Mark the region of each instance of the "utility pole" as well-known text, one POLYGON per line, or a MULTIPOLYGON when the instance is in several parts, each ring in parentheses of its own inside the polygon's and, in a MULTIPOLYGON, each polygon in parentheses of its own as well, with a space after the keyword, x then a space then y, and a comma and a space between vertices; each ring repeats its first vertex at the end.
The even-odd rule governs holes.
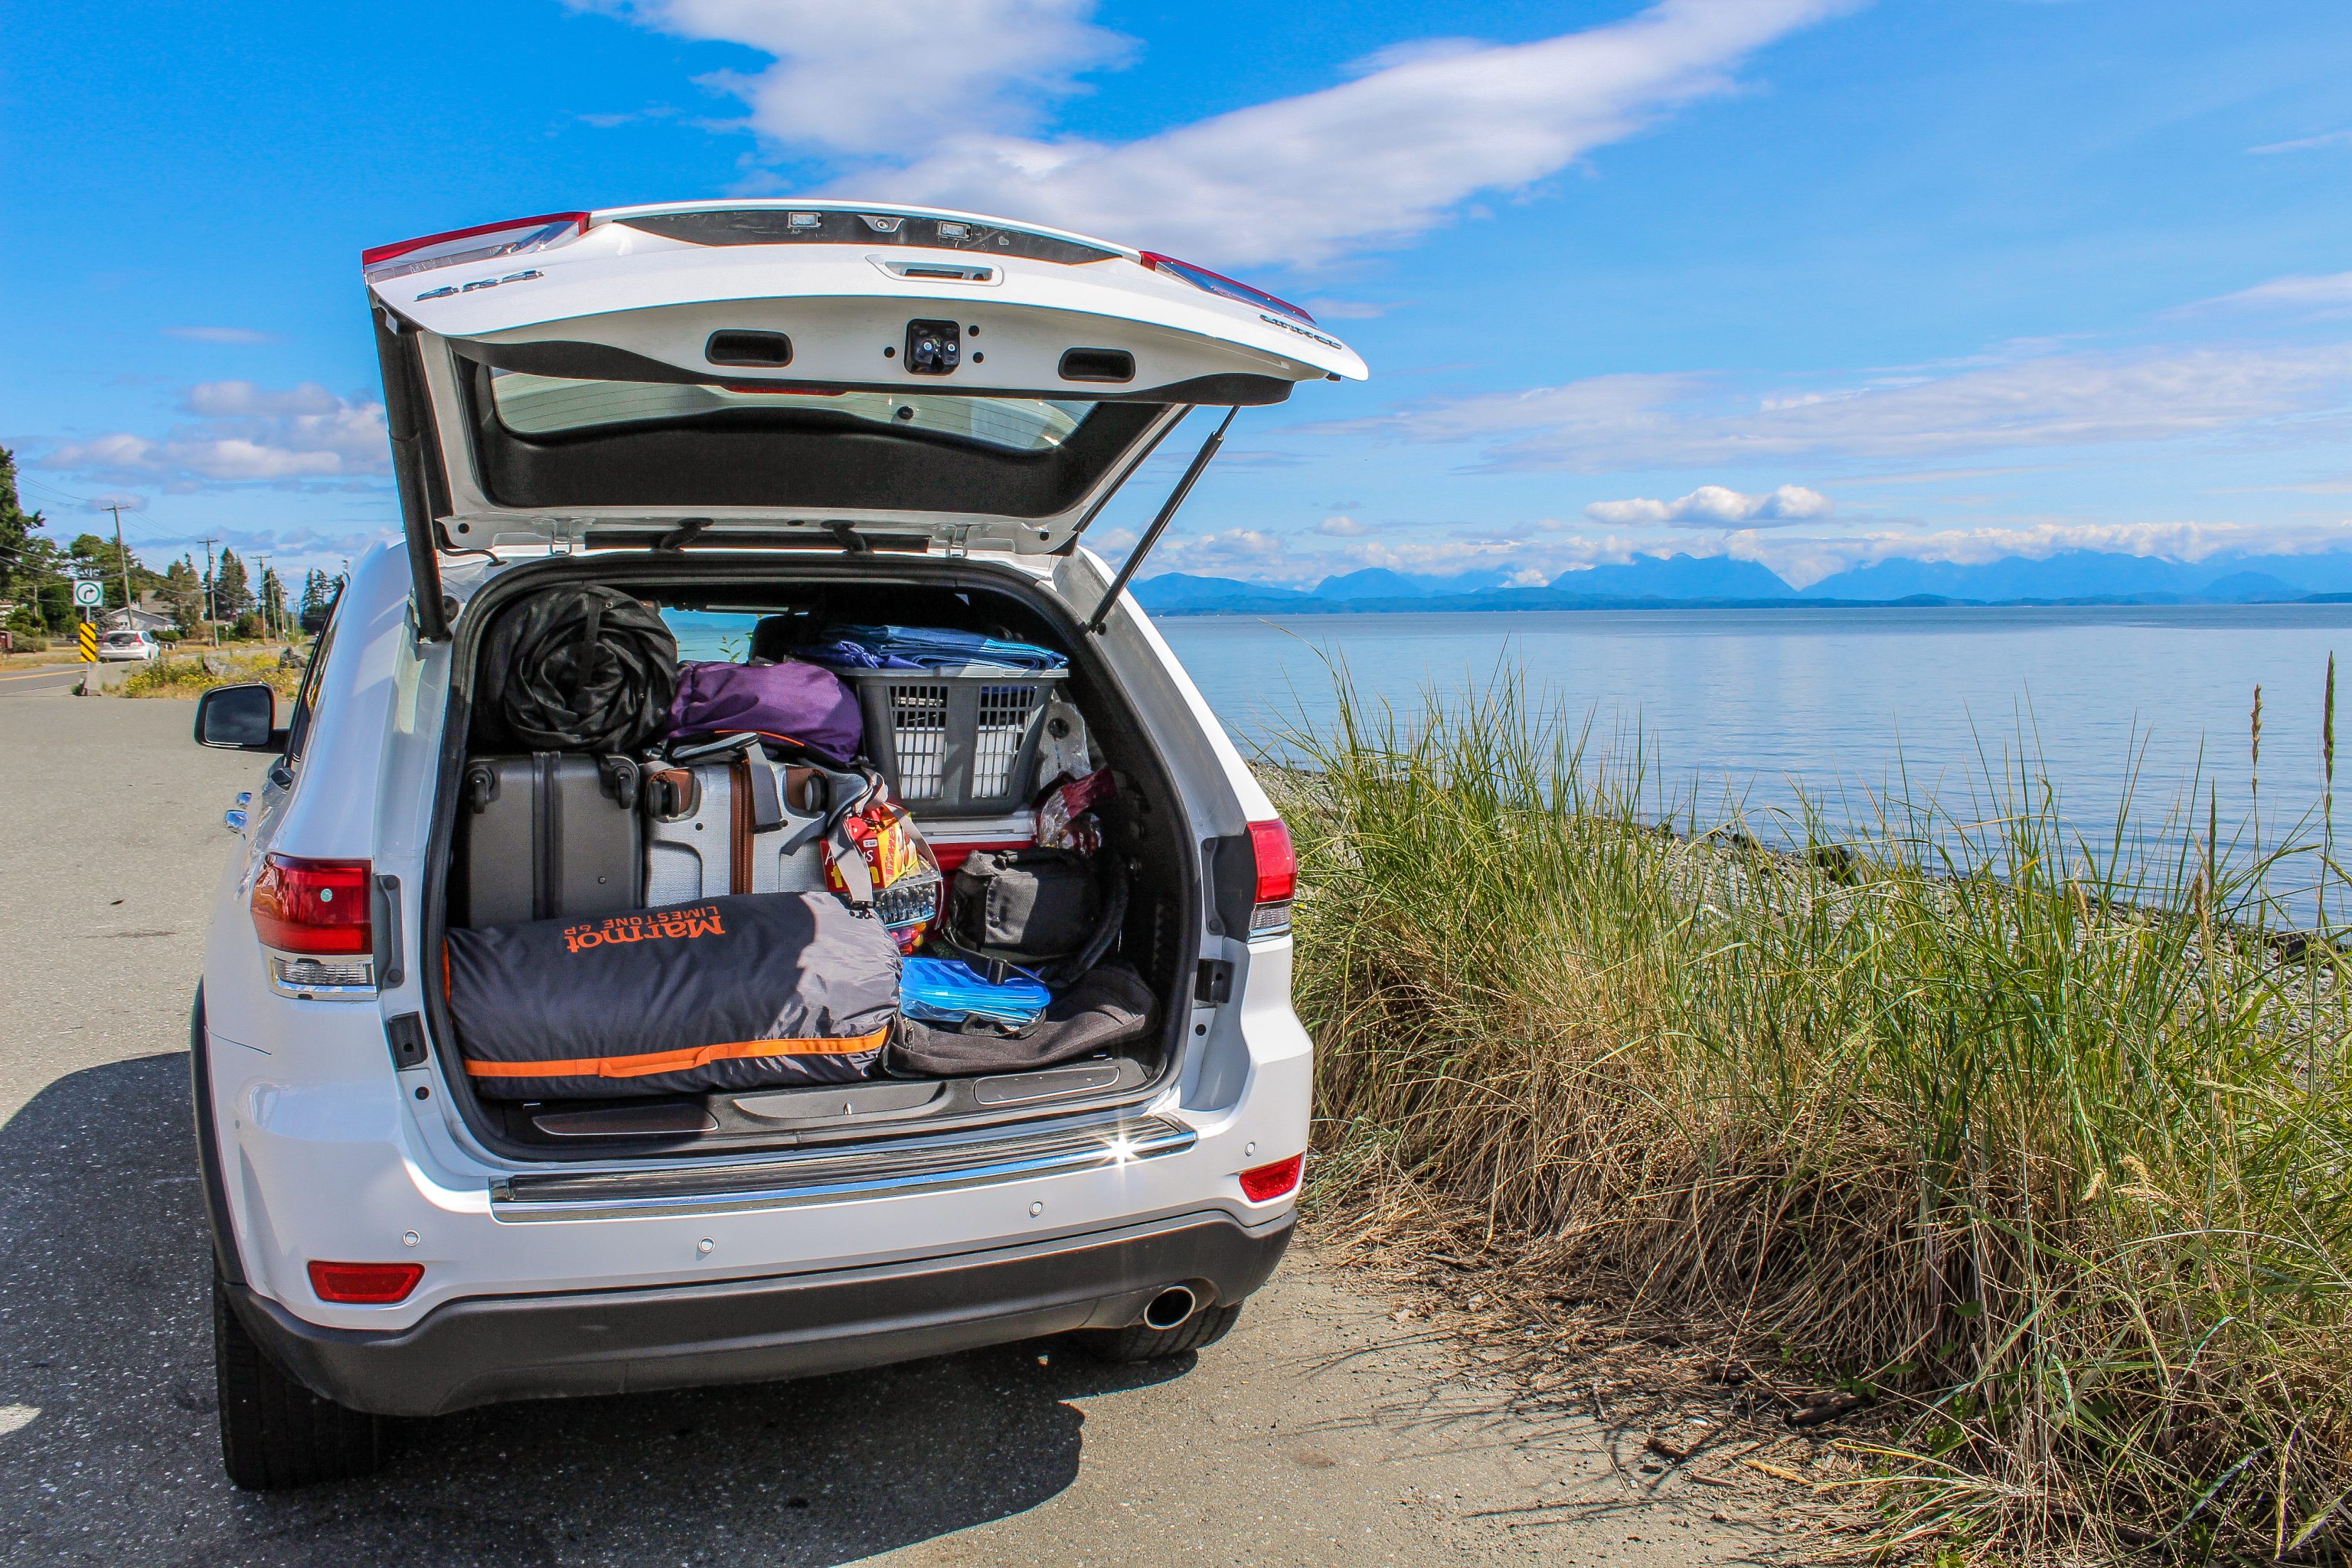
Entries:
POLYGON ((257 580, 259 610, 262 620, 265 643, 271 634, 271 610, 270 602, 271 569, 268 556, 255 556, 260 564, 261 572, 257 580))
POLYGON ((202 542, 206 549, 206 564, 204 582, 205 608, 205 618, 214 641, 217 642, 216 624, 217 620, 216 605, 214 590, 214 567, 213 546, 217 541, 216 537, 206 537, 202 542))
POLYGON ((124 542, 121 519, 121 506, 110 502, 109 509, 113 514, 124 597, 125 629, 136 631, 135 602, 132 596, 129 569, 130 558, 124 542))

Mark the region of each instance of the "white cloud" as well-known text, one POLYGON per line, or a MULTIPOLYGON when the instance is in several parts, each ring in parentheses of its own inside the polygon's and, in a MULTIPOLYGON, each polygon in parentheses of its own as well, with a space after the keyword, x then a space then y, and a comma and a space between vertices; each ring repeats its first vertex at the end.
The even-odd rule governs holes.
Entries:
POLYGON ((152 440, 129 433, 113 433, 57 449, 39 461, 38 467, 68 470, 127 470, 148 468, 157 447, 152 440))
POLYGON ((1073 74, 1118 58, 1123 40, 1091 24, 1092 0, 969 0, 952 7, 890 0, 845 7, 825 0, 571 0, 689 37, 735 41, 776 56, 777 64, 758 74, 709 79, 747 103, 751 126, 776 144, 845 160, 844 185, 871 196, 978 208, 1126 238, 1217 264, 1313 264, 1428 231, 1476 195, 1520 191, 1693 100, 1727 90, 1746 57, 1790 32, 1853 7, 1863 0, 1664 0, 1627 19, 1527 44, 1486 47, 1456 38, 1402 43, 1360 61, 1354 79, 1318 91, 1244 108, 1124 143, 1031 134, 1039 100, 1071 90, 1073 74))
POLYGON ((680 111, 673 106, 657 105, 638 110, 610 112, 583 112, 574 116, 579 121, 597 129, 612 129, 636 122, 673 118, 680 111))
POLYGON ((1366 531, 1364 525, 1358 520, 1350 516, 1337 515, 1324 518, 1317 526, 1317 532, 1328 536, 1347 537, 1361 535, 1366 531))
POLYGON ((1236 574, 1262 580, 1295 574, 1285 561, 1286 542, 1279 536, 1257 530, 1237 528, 1202 535, 1186 535, 1166 539, 1155 552, 1154 562, 1163 569, 1217 575, 1236 574))
POLYGON ((1604 471, 1717 467, 1843 458, 1911 460, 1961 454, 2264 433, 2280 441, 2342 438, 2342 400, 2352 388, 2352 342, 2262 348, 2190 348, 2133 355, 2054 354, 1744 402, 1716 395, 1710 377, 1664 374, 1602 376, 1556 387, 1432 402, 1374 419, 1310 426, 1327 433, 1375 431, 1418 441, 1485 445, 1490 468, 1604 471))
POLYGON ((147 497, 129 491, 106 491, 80 502, 79 510, 88 513, 110 513, 117 505, 125 511, 142 511, 147 506, 147 497))
POLYGON ((756 73, 719 73, 703 81, 746 102, 750 127, 774 143, 861 158, 906 156, 973 136, 985 127, 997 133, 1034 125, 1040 99, 1074 91, 1076 73, 1121 59, 1129 40, 1092 23, 1093 0, 566 0, 576 9, 602 10, 688 39, 738 43, 775 57, 776 63, 756 73))
POLYGON ((298 416, 332 414, 341 402, 317 383, 307 383, 281 391, 268 390, 252 382, 234 380, 194 384, 184 395, 182 405, 186 412, 207 417, 298 416))
POLYGON ((251 329, 219 326, 165 327, 165 335, 182 340, 216 345, 257 345, 277 342, 277 335, 251 329))
POLYGON ((2033 524, 1911 531, 1883 531, 1841 538, 1738 537, 1727 541, 1732 553, 1763 562, 1800 589, 1848 568, 1899 559, 1979 565, 2011 556, 2042 559, 2074 549, 2196 562, 2225 549, 2295 548, 2283 534, 2230 523, 2160 522, 2127 524, 2052 521, 2033 524))
POLYGON ((1829 498, 1806 487, 1785 484, 1768 493, 1748 494, 1717 485, 1706 485, 1671 502, 1643 498, 1592 502, 1584 509, 1588 519, 1612 526, 1636 526, 1646 523, 1699 527, 1725 527, 1757 521, 1780 523, 1827 516, 1833 509, 1829 498))
POLYGON ((2352 146, 2352 128, 2311 136, 2248 148, 2250 154, 2274 154, 2342 146, 2352 146))
POLYGON ((2352 271, 2328 275, 2298 275, 2284 277, 2205 302, 2208 306, 2302 310, 2330 312, 2352 308, 2352 271))
POLYGON ((381 403, 338 397, 313 383, 277 391, 242 381, 201 384, 187 390, 181 407, 194 419, 161 439, 121 431, 59 447, 40 460, 38 467, 122 479, 160 479, 181 489, 212 483, 289 482, 379 474, 387 467, 387 435, 381 403))

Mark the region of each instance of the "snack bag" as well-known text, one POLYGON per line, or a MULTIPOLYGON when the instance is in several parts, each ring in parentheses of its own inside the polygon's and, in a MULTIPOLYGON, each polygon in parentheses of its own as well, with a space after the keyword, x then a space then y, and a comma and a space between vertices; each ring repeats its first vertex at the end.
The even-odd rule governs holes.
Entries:
POLYGON ((901 954, 914 953, 939 912, 942 878, 936 857, 908 813, 889 795, 887 785, 877 777, 866 796, 843 812, 825 842, 824 859, 826 885, 854 909, 870 909, 889 931, 901 954))
POLYGON ((1101 843, 1100 826, 1091 809, 1115 794, 1116 784, 1111 769, 1104 768, 1080 778, 1063 778, 1048 788, 1034 812, 1036 842, 1040 847, 1070 849, 1088 856, 1100 850, 1101 843))

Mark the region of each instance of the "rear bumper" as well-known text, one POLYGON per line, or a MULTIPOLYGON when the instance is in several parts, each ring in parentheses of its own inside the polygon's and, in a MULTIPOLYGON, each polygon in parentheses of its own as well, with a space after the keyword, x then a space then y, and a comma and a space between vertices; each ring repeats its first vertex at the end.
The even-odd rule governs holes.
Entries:
POLYGON ((1137 1321, 1149 1300, 1171 1284, 1190 1283, 1212 1302, 1236 1302, 1269 1279, 1292 1235, 1293 1215, 1249 1227, 1223 1214, 1203 1214, 1011 1247, 856 1269, 629 1290, 463 1299, 441 1306, 409 1329, 384 1333, 317 1327, 241 1285, 230 1289, 241 1318, 275 1361, 319 1393, 356 1409, 418 1417, 508 1400, 782 1379, 875 1365, 1092 1327, 1120 1327, 1137 1321))

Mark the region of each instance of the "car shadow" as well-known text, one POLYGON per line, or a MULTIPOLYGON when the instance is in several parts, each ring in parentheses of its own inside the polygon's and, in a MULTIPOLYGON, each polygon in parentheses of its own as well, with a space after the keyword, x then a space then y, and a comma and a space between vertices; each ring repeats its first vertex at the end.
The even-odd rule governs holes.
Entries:
POLYGON ((441 1565, 677 1562, 787 1565, 838 1563, 1019 1513, 1055 1496, 1077 1476, 1085 1416, 1070 1401, 1181 1376, 1191 1358, 1144 1367, 1105 1367, 1048 1341, 794 1383, 511 1405, 401 1424, 395 1457, 376 1477, 292 1494, 241 1494, 222 1475, 214 1423, 206 1243, 189 1123, 186 1056, 175 1054, 111 1063, 58 1079, 0 1129, 0 1557, 10 1561, 340 1565, 399 1560, 441 1565))

